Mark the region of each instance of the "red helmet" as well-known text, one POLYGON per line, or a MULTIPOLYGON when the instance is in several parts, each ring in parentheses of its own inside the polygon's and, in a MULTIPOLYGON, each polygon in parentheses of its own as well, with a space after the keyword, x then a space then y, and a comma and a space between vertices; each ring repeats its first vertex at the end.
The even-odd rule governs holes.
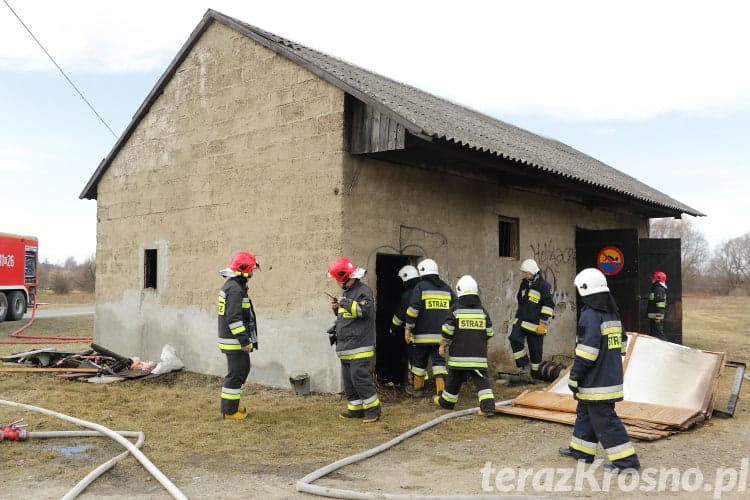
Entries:
POLYGON ((233 255, 229 268, 229 269, 239 275, 246 277, 255 269, 260 267, 255 257, 251 254, 247 252, 238 252, 233 255))
POLYGON ((662 283, 666 283, 667 277, 665 273, 660 271, 657 271, 653 273, 652 278, 654 281, 662 283))
POLYGON ((340 257, 330 263, 328 267, 328 276, 334 279, 341 284, 346 283, 357 268, 348 258, 340 257))

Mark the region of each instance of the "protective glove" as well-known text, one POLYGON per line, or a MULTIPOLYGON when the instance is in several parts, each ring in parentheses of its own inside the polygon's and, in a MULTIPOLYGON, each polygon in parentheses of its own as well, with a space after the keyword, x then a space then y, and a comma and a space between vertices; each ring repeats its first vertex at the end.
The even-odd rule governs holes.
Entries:
POLYGON ((438 351, 439 355, 443 358, 446 358, 447 354, 446 351, 446 347, 444 344, 440 344, 438 351))
POLYGON ((335 345, 337 341, 336 328, 334 324, 333 326, 329 328, 326 332, 328 335, 330 345, 335 345))
POLYGON ((537 327, 536 332, 537 335, 542 336, 546 334, 547 332, 547 325, 544 323, 539 323, 537 327))
POLYGON ((411 332, 411 328, 408 328, 408 327, 404 329, 404 337, 405 341, 407 344, 411 343, 411 339, 412 337, 411 332))

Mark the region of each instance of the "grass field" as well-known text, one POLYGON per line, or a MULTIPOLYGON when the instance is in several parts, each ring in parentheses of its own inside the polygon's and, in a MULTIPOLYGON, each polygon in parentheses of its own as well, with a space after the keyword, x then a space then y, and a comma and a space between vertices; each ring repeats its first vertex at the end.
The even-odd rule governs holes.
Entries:
MULTIPOLYGON (((233 466, 248 472, 282 471, 285 475, 300 477, 315 469, 358 450, 378 445, 420 424, 443 414, 426 398, 419 400, 405 399, 393 390, 382 389, 379 394, 384 407, 383 420, 373 426, 351 425, 335 417, 346 405, 338 394, 316 394, 302 398, 294 395, 290 389, 271 389, 250 383, 244 400, 253 416, 246 422, 227 422, 219 419, 219 391, 222 378, 178 371, 149 381, 129 381, 112 384, 95 384, 67 381, 50 374, 0 373, 0 399, 42 407, 119 430, 141 430, 147 437, 143 452, 168 476, 178 474, 185 467, 199 467, 231 474, 233 466), (227 456, 248 458, 229 466, 223 458, 227 456), (239 424, 246 432, 234 432, 239 424)), ((704 297, 684 297, 684 343, 689 346, 714 351, 727 351, 729 360, 750 361, 750 298, 704 297)), ((40 480, 47 478, 71 479, 81 477, 81 473, 70 465, 72 459, 53 451, 40 452, 38 448, 17 446, 14 450, 14 467, 0 469, 0 483, 11 474, 23 472, 40 480)), ((436 443, 446 434, 457 440, 470 440, 478 434, 504 432, 506 419, 478 419, 469 427, 455 419, 442 424, 440 432, 426 433, 421 439, 436 443)), ((85 317, 38 319, 24 333, 39 335, 93 335, 93 317, 85 317)), ((0 406, 0 424, 23 417, 31 430, 70 430, 71 424, 37 413, 20 414, 18 409, 0 406)), ((523 389, 497 385, 494 389, 497 401, 514 397, 523 389)), ((22 322, 0 323, 0 341, 7 340, 10 332, 21 326, 22 322)), ((39 347, 0 344, 1 356, 39 347)), ((57 350, 79 352, 89 348, 86 343, 56 345, 57 350)), ((142 466, 128 458, 116 467, 125 474, 142 466)), ((470 391, 461 397, 458 409, 475 406, 475 397, 470 391)), ((112 444, 101 453, 109 457, 115 454, 118 445, 112 444)))

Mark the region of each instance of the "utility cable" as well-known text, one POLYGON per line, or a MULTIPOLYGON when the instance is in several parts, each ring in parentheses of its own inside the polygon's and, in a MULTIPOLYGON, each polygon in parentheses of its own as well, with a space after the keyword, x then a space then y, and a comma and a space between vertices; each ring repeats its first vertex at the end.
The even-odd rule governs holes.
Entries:
POLYGON ((33 33, 20 17, 13 9, 10 5, 7 0, 2 0, 16 18, 26 30, 33 39, 39 46, 63 76, 102 123, 117 140, 117 135, 96 110, 93 106, 63 70, 60 66, 33 33))

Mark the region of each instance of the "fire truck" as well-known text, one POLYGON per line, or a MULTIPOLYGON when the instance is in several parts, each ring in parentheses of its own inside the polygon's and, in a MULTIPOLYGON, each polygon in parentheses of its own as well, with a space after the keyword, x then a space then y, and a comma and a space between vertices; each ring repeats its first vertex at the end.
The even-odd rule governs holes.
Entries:
POLYGON ((38 252, 38 240, 34 237, 10 234, 0 233, 0 322, 6 320, 13 321, 20 320, 25 314, 29 305, 33 304, 37 288, 38 252))

